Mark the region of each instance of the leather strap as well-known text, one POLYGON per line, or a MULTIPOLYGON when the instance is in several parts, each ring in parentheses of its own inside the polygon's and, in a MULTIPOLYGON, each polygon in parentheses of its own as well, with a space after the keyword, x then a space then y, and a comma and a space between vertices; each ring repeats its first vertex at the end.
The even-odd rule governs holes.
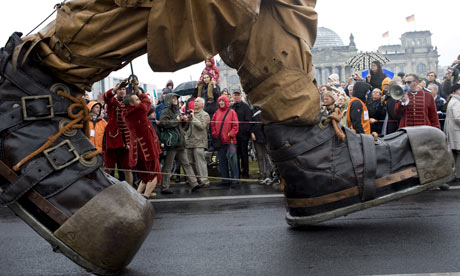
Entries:
POLYGON ((365 134, 361 134, 363 153, 364 171, 363 175, 362 198, 363 201, 374 199, 376 195, 376 187, 375 183, 376 167, 376 159, 375 146, 373 136, 365 134))
POLYGON ((347 143, 350 156, 351 159, 356 181, 359 188, 362 193, 364 178, 363 180, 364 166, 364 159, 362 145, 361 147, 362 141, 360 135, 356 135, 351 129, 345 128, 346 135, 347 139, 347 143))
MULTIPOLYGON (((310 198, 287 198, 287 203, 288 207, 293 208, 308 208, 322 205, 335 202, 355 196, 360 195, 358 187, 353 187, 344 190, 322 196, 318 197, 310 198)), ((380 188, 399 182, 402 180, 414 177, 417 177, 417 171, 415 167, 413 167, 402 171, 398 172, 375 180, 377 188, 380 188)))
MULTIPOLYGON (((60 225, 62 225, 69 217, 61 211, 55 206, 50 202, 43 197, 36 191, 32 188, 26 195, 28 199, 40 209, 44 212, 52 219, 60 225)), ((10 168, 2 161, 0 159, 0 174, 11 183, 15 183, 20 177, 10 168)))

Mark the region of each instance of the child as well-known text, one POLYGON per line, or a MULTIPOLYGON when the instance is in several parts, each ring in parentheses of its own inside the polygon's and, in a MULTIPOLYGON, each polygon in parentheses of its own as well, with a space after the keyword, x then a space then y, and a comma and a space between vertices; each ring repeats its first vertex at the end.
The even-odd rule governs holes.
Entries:
POLYGON ((127 126, 131 133, 130 146, 132 152, 130 155, 130 165, 141 171, 155 172, 157 173, 139 173, 142 180, 138 188, 138 192, 143 193, 144 197, 147 198, 156 194, 152 193, 156 186, 161 180, 161 170, 159 160, 159 155, 162 153, 159 145, 159 140, 147 116, 150 109, 151 103, 149 97, 145 94, 139 93, 136 95, 127 95, 124 100, 126 108, 123 118, 127 126))
POLYGON ((203 81, 203 75, 206 73, 210 75, 211 79, 212 80, 219 84, 219 68, 215 65, 215 61, 214 58, 208 58, 210 59, 206 59, 205 62, 206 65, 201 74, 201 75, 199 83, 202 83, 203 81))
POLYGON ((90 140, 97 149, 102 152, 103 150, 103 141, 105 130, 107 123, 101 116, 102 104, 96 101, 92 101, 87 105, 90 112, 91 117, 89 125, 90 125, 90 140))

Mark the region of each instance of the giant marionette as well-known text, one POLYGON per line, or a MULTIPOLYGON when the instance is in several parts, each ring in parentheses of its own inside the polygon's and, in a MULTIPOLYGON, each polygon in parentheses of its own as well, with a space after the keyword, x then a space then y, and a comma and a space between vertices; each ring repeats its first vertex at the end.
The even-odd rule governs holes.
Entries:
POLYGON ((153 207, 128 185, 109 177, 101 170, 102 158, 84 135, 89 117, 88 111, 79 95, 94 83, 146 52, 153 71, 175 71, 219 54, 226 64, 238 70, 242 85, 253 104, 261 109, 271 158, 276 163, 283 181, 288 210, 286 219, 290 225, 306 225, 320 222, 428 189, 444 183, 453 173, 453 161, 448 153, 444 133, 432 127, 406 128, 384 138, 375 140, 369 135, 357 134, 336 124, 337 116, 333 114, 328 118, 319 117, 320 103, 311 54, 316 35, 317 15, 314 9, 316 0, 100 0, 74 0, 58 6, 57 19, 39 33, 24 37, 14 33, 0 53, 0 161, 1 182, 0 202, 13 210, 42 236, 75 262, 96 274, 116 273, 129 263, 150 230, 153 219, 153 207))

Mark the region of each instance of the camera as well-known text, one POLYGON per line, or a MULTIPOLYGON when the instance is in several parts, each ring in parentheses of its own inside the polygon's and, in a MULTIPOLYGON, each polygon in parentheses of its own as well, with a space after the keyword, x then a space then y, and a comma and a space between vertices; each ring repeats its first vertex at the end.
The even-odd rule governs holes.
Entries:
POLYGON ((187 115, 189 115, 193 113, 193 110, 186 110, 185 113, 187 115))

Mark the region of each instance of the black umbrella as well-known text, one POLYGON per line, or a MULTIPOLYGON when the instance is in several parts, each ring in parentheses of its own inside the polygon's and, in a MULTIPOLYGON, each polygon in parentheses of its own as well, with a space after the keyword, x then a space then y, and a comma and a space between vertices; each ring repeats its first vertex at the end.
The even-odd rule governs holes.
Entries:
POLYGON ((188 81, 178 85, 173 91, 174 93, 179 95, 182 96, 191 95, 196 87, 198 82, 196 81, 188 81))

